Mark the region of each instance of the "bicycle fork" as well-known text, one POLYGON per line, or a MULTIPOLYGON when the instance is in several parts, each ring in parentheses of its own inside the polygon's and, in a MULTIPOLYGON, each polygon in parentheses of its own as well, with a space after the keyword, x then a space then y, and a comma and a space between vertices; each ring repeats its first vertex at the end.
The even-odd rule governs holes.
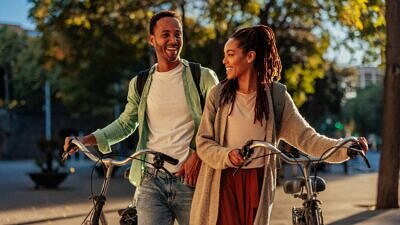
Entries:
POLYGON ((106 199, 105 195, 107 193, 113 167, 112 165, 108 167, 107 168, 107 169, 104 182, 103 183, 101 190, 100 195, 92 197, 95 206, 92 218, 90 219, 90 223, 88 220, 85 224, 95 225, 99 225, 99 221, 100 221, 102 225, 106 225, 108 224, 106 220, 105 215, 103 211, 103 206, 105 205, 106 199))
POLYGON ((293 225, 323 225, 322 209, 319 207, 322 203, 316 198, 316 194, 313 189, 312 179, 310 178, 308 169, 310 165, 309 163, 304 163, 302 167, 303 177, 304 175, 305 182, 304 186, 306 190, 306 194, 304 196, 303 194, 298 196, 300 198, 304 201, 303 206, 298 208, 294 207, 292 209, 292 221, 293 225))

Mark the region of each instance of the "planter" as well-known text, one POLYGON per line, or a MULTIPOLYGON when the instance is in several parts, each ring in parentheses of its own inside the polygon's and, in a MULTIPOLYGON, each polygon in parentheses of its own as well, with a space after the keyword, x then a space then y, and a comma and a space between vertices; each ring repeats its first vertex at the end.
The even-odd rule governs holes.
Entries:
POLYGON ((60 184, 65 180, 68 175, 68 173, 64 172, 39 172, 35 173, 29 173, 30 178, 34 181, 35 185, 35 189, 39 189, 40 187, 54 189, 58 188, 59 184, 60 184))

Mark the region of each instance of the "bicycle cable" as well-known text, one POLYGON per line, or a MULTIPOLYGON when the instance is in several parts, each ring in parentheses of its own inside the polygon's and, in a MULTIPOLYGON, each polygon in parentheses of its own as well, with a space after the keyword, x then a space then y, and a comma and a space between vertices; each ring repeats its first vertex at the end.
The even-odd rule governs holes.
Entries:
POLYGON ((318 171, 317 169, 317 165, 318 165, 323 162, 322 158, 324 158, 324 157, 330 150, 334 148, 338 148, 338 149, 343 147, 346 144, 344 143, 341 144, 337 146, 336 145, 331 147, 330 147, 324 151, 322 155, 321 155, 317 161, 314 166, 314 180, 313 185, 316 190, 316 187, 317 179, 316 179, 318 171))
MULTIPOLYGON (((94 184, 93 182, 94 178, 94 173, 96 166, 100 164, 102 166, 103 172, 103 183, 106 179, 106 169, 102 161, 103 158, 108 157, 124 157, 129 158, 133 160, 136 160, 153 165, 152 163, 145 160, 133 157, 127 157, 121 154, 105 154, 107 155, 102 154, 98 151, 95 151, 95 153, 98 158, 98 159, 95 163, 94 161, 94 166, 92 167, 90 179, 90 192, 91 194, 90 199, 92 199, 93 205, 91 209, 84 219, 81 225, 84 225, 85 221, 89 218, 90 215, 92 221, 93 217, 94 213, 93 213, 99 203, 100 202, 95 199, 96 195, 94 193, 94 188, 93 190, 94 184)), ((102 188, 98 196, 99 196, 103 195, 105 190, 102 188)))

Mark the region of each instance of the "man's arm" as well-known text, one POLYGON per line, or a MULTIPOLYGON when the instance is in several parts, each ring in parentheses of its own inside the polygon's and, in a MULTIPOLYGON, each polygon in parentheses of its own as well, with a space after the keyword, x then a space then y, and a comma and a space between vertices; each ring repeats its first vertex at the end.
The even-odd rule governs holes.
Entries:
MULTIPOLYGON (((92 134, 91 134, 81 137, 78 138, 80 142, 86 146, 93 146, 97 145, 97 142, 95 136, 92 134)), ((79 149, 75 146, 70 147, 72 137, 66 137, 64 143, 64 147, 63 145, 64 152, 67 152, 68 150, 69 155, 71 155, 75 153, 75 152, 79 149)))
MULTIPOLYGON (((194 187, 196 184, 201 165, 201 160, 198 155, 196 151, 194 151, 189 157, 182 165, 179 172, 178 173, 179 176, 184 176, 184 179, 185 183, 189 185, 194 187)), ((206 97, 211 89, 218 83, 218 79, 215 72, 212 70, 208 68, 201 67, 201 74, 200 85, 201 93, 206 97)))

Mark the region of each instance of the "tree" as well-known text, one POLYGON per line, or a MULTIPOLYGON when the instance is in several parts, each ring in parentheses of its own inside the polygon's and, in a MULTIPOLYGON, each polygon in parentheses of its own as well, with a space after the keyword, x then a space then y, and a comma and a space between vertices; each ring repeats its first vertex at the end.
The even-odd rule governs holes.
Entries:
POLYGON ((40 37, 29 37, 25 43, 25 48, 21 50, 13 67, 13 76, 12 80, 13 88, 13 95, 19 107, 24 107, 25 110, 38 110, 43 104, 43 86, 46 80, 49 80, 52 86, 56 86, 59 72, 57 71, 57 67, 50 71, 46 69, 43 63, 44 51, 40 37))
POLYGON ((61 75, 58 79, 58 94, 66 106, 73 112, 112 115, 113 105, 122 100, 126 92, 127 81, 131 78, 133 72, 142 69, 148 65, 149 51, 147 45, 147 22, 151 14, 146 10, 150 7, 156 7, 157 1, 150 5, 148 1, 120 1, 116 2, 90 1, 74 1, 33 1, 33 7, 30 13, 32 18, 36 21, 38 29, 43 33, 42 42, 45 52, 44 63, 48 71, 57 66, 61 67, 61 75))
POLYGON ((7 111, 10 107, 11 97, 11 87, 10 82, 13 76, 13 69, 17 61, 21 51, 25 48, 26 44, 26 36, 22 30, 8 28, 5 26, 0 29, 0 74, 1 78, 0 83, 0 107, 4 107, 7 111))
POLYGON ((362 89, 357 90, 357 94, 355 98, 349 100, 344 104, 343 109, 343 116, 346 123, 355 122, 355 128, 354 132, 356 132, 363 136, 373 133, 376 134, 380 134, 381 130, 383 105, 383 84, 377 84, 368 86, 362 89))
POLYGON ((376 46, 382 46, 376 43, 383 40, 382 36, 384 26, 383 11, 380 7, 384 4, 382 0, 367 1, 363 0, 341 0, 343 1, 332 0, 322 1, 294 0, 278 1, 267 1, 262 7, 259 15, 260 23, 270 26, 275 32, 279 51, 283 65, 282 80, 288 87, 296 104, 300 106, 307 100, 307 96, 315 92, 314 86, 315 80, 323 77, 329 67, 329 63, 324 59, 329 46, 346 46, 350 49, 352 48, 348 44, 349 40, 363 40, 368 43, 371 49, 371 56, 376 56, 376 46), (339 30, 338 28, 342 29, 345 36, 341 42, 335 41, 335 30, 339 30))
POLYGON ((331 28, 328 24, 338 23, 345 28, 350 39, 376 40, 371 36, 380 34, 382 27, 380 6, 384 0, 367 1, 363 0, 324 1, 294 0, 260 2, 256 0, 235 0, 203 1, 190 0, 172 1, 152 1, 148 0, 136 1, 127 0, 102 2, 89 0, 83 1, 66 0, 62 1, 45 1, 31 0, 34 6, 31 11, 31 17, 35 19, 38 28, 43 33, 48 65, 61 65, 62 73, 59 79, 60 95, 64 103, 72 110, 106 112, 117 102, 122 101, 125 90, 117 87, 126 87, 127 81, 138 71, 148 66, 152 53, 147 44, 147 24, 154 11, 162 9, 174 9, 180 11, 183 19, 185 41, 183 57, 197 61, 215 70, 221 79, 225 77, 225 71, 221 62, 223 57, 223 47, 228 37, 237 27, 262 23, 270 26, 275 30, 278 46, 283 64, 283 82, 286 83, 297 105, 303 104, 309 95, 314 93, 314 80, 323 77, 329 67, 324 57, 332 38, 331 28), (354 8, 354 13, 348 13, 350 7, 354 8), (82 100, 86 103, 83 109, 82 100))
MULTIPOLYGON (((328 70, 322 79, 316 79, 314 87, 316 92, 313 94, 307 95, 307 100, 300 108, 300 112, 306 117, 307 121, 315 127, 320 127, 325 124, 327 117, 331 118, 340 119, 341 115, 341 102, 343 97, 344 91, 341 86, 342 78, 349 72, 346 70, 340 69, 334 64, 330 64, 328 70)), ((324 129, 321 129, 320 132, 324 132, 324 129)))
POLYGON ((400 19, 400 2, 396 0, 387 0, 386 3, 387 40, 386 51, 386 74, 384 84, 384 100, 383 123, 383 143, 380 161, 378 184, 378 191, 376 205, 376 209, 395 208, 399 208, 398 197, 400 157, 400 143, 399 139, 400 135, 400 66, 400 44, 399 40, 400 34, 400 28, 398 22, 400 19))

